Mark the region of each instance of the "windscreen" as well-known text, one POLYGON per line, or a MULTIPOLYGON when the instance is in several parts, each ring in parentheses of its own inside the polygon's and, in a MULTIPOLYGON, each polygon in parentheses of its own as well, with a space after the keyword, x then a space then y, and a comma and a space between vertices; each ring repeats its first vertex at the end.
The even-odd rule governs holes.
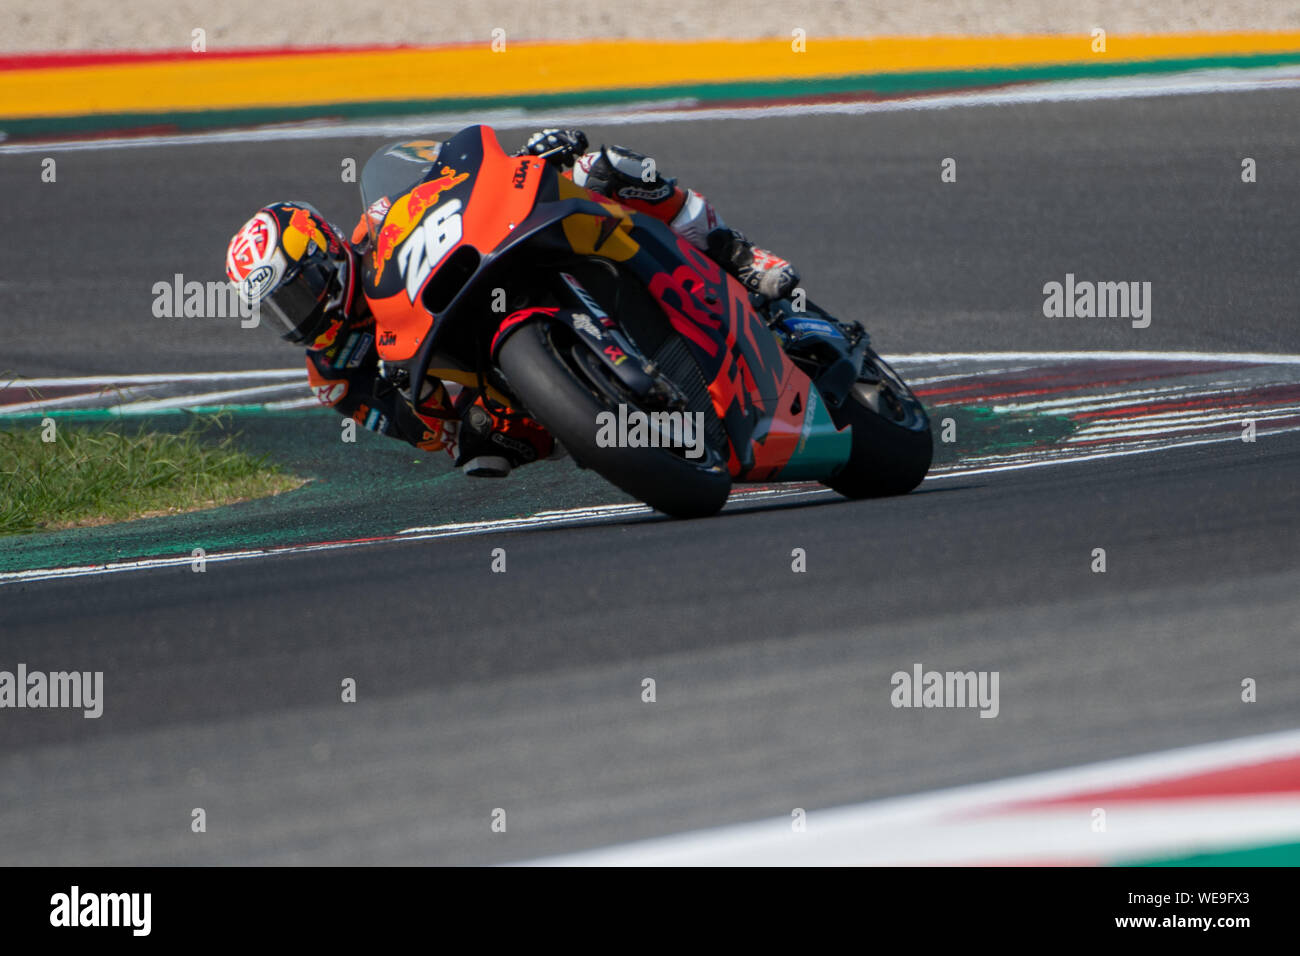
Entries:
MULTIPOLYGON (((442 142, 431 139, 417 139, 389 143, 379 148, 363 166, 360 184, 363 206, 368 212, 374 203, 384 198, 391 199, 408 191, 427 176, 435 165, 442 142)), ((383 218, 380 214, 378 223, 373 216, 367 216, 367 226, 372 243, 376 242, 378 229, 383 218)))

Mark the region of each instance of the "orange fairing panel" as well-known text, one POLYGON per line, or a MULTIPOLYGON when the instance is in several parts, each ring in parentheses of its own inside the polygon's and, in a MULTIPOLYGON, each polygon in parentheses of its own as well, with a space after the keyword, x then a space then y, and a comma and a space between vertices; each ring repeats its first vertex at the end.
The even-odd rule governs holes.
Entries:
POLYGON ((376 344, 379 357, 386 362, 397 362, 409 359, 415 355, 431 325, 430 317, 420 303, 411 304, 403 293, 380 299, 371 299, 369 303, 376 322, 376 344))
POLYGON ((511 231, 528 216, 534 206, 544 161, 532 156, 510 157, 503 151, 491 128, 482 126, 483 157, 464 216, 463 243, 468 243, 485 254, 505 240, 511 231))
MULTIPOLYGON (((459 219, 460 239, 441 251, 440 263, 447 260, 461 245, 469 244, 485 255, 501 243, 532 212, 545 162, 533 156, 515 157, 507 156, 490 128, 481 126, 482 158, 477 169, 439 169, 440 177, 394 200, 386 217, 375 252, 376 282, 382 277, 382 269, 395 267, 393 260, 397 247, 409 237, 423 218, 437 207, 436 197, 421 194, 436 188, 431 184, 436 182, 440 193, 469 177, 473 180, 470 196, 462 209, 450 214, 459 219), (418 198, 414 215, 406 215, 410 198, 418 198)), ((411 296, 405 292, 369 301, 377 324, 377 347, 380 358, 391 363, 408 360, 416 354, 432 326, 432 318, 422 305, 420 293, 436 271, 436 266, 411 296)))

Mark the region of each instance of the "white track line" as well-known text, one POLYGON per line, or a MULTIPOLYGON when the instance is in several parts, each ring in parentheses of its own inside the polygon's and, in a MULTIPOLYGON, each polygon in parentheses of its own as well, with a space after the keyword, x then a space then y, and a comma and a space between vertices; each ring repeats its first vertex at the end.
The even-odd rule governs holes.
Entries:
POLYGON ((111 387, 117 385, 162 384, 191 381, 201 382, 245 380, 263 378, 279 379, 306 378, 306 368, 300 367, 244 371, 110 375, 55 378, 14 378, 6 380, 0 379, 0 389, 15 388, 42 388, 88 386, 111 387))
MULTIPOLYGON (((1300 364, 1300 355, 1293 354, 1201 352, 1197 351, 1022 351, 1018 352, 963 352, 886 354, 881 357, 891 363, 942 363, 972 361, 1052 362, 1080 360, 1119 361, 1212 361, 1234 363, 1291 365, 1300 364)), ((226 371, 108 375, 95 376, 0 379, 0 388, 24 388, 158 384, 192 381, 203 382, 265 378, 278 379, 306 378, 305 367, 296 367, 243 371, 226 371)), ((981 370, 974 370, 971 377, 984 374, 981 370)))
POLYGON ((301 386, 296 381, 276 384, 265 384, 238 389, 206 392, 155 399, 143 399, 115 406, 111 409, 121 415, 145 415, 157 411, 188 407, 225 404, 231 399, 250 399, 255 396, 270 393, 279 393, 291 390, 298 391, 301 386))
MULTIPOLYGON (((91 410, 100 410, 122 415, 145 415, 160 411, 216 404, 226 405, 230 399, 242 398, 302 390, 302 384, 293 381, 257 385, 240 389, 192 393, 162 398, 132 398, 133 394, 138 391, 137 387, 129 386, 119 391, 108 389, 99 392, 36 400, 10 405, 0 405, 0 416, 43 410, 64 411, 68 410, 77 411, 77 406, 100 401, 107 395, 119 398, 118 402, 111 405, 95 405, 91 410)), ((305 400, 307 405, 319 405, 319 401, 313 398, 305 400)))
MULTIPOLYGON (((933 472, 925 477, 927 481, 958 477, 975 476, 1094 461, 1179 449, 1232 442, 1242 443, 1242 437, 1238 434, 1196 440, 1157 444, 1096 453, 1075 454, 1067 452, 1060 457, 1046 458, 1012 462, 1008 464, 959 468, 937 474, 933 472)), ((1261 436, 1268 437, 1300 431, 1300 425, 1265 432, 1257 430, 1257 438, 1261 436)))
POLYGON ((8 416, 31 411, 76 411, 78 406, 91 405, 93 410, 101 407, 107 392, 119 400, 133 400, 134 396, 140 389, 134 386, 121 386, 115 389, 111 388, 59 397, 40 399, 14 404, 0 405, 0 416, 8 416))
MULTIPOLYGON (((217 563, 444 538, 528 530, 543 527, 576 526, 613 518, 655 516, 654 510, 645 505, 628 503, 590 506, 543 512, 521 518, 497 519, 408 528, 391 535, 380 536, 376 539, 275 546, 231 552, 215 552, 203 555, 205 563, 217 563)), ((191 555, 165 557, 0 573, 0 585, 187 566, 195 560, 191 555)), ((756 500, 795 498, 812 495, 835 494, 827 488, 739 490, 728 500, 728 505, 750 503, 756 500)))
POLYGON ((1047 411, 1073 414, 1081 412, 1105 410, 1135 403, 1139 400, 1154 401, 1166 401, 1172 398, 1182 400, 1223 395, 1223 386, 1208 389, 1198 384, 1188 384, 1118 392, 1109 392, 1096 395, 1082 396, 1042 401, 1012 402, 990 406, 994 413, 1016 413, 1034 411, 1047 411))
MULTIPOLYGON (((904 857, 890 862, 908 862, 906 842, 934 835, 938 826, 950 858, 1014 859, 1021 848, 1007 843, 1007 832, 992 844, 978 821, 1011 805, 1146 784, 1212 771, 1300 756, 1300 731, 1293 730, 1107 761, 982 784, 808 812, 806 832, 793 833, 789 817, 733 825, 528 862, 539 865, 833 865, 874 862, 891 833, 909 831, 903 846, 890 847, 904 857), (959 826, 963 818, 972 825, 959 826)), ((1283 820, 1270 811, 1264 833, 1244 834, 1248 838, 1300 830, 1300 813, 1293 798, 1283 820)), ((1201 836, 1222 829, 1226 838, 1240 837, 1226 813, 1202 814, 1186 824, 1212 827, 1201 836)), ((1086 812, 1077 822, 1082 835, 1104 851, 1107 834, 1089 834, 1086 812)), ((1223 840, 1206 840, 1220 847, 1223 840)))
POLYGON ((1207 414, 1197 415, 1136 417, 1091 425, 1083 428, 1068 438, 1069 442, 1081 442, 1102 438, 1120 437, 1141 434, 1171 434, 1190 430, 1239 424, 1243 426, 1248 422, 1254 423, 1257 427, 1269 422, 1296 418, 1300 413, 1300 405, 1287 407, 1252 410, 1243 410, 1227 414, 1207 414))
POLYGON ((797 103, 756 107, 645 108, 650 104, 600 108, 550 109, 534 112, 512 109, 471 111, 338 124, 312 122, 169 136, 125 137, 0 145, 0 155, 169 146, 395 136, 458 130, 474 123, 485 123, 500 129, 533 129, 551 125, 612 125, 749 120, 816 115, 850 115, 1044 103, 1056 103, 1164 96, 1232 93, 1300 88, 1300 77, 1294 67, 1197 70, 1174 74, 1127 76, 1087 80, 1034 82, 1008 89, 942 94, 925 94, 886 100, 797 103))
POLYGON ((1248 353, 1222 353, 1195 351, 1054 351, 1034 352, 1022 351, 1018 352, 971 352, 911 353, 881 356, 891 363, 939 363, 982 360, 993 361, 1022 361, 1049 362, 1083 360, 1148 361, 1197 361, 1254 364, 1300 365, 1300 355, 1292 354, 1248 353))

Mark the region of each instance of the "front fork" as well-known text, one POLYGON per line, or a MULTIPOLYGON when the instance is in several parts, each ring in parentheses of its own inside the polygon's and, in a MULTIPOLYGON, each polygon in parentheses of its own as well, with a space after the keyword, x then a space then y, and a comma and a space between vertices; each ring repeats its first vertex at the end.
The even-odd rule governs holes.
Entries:
POLYGON ((805 300, 798 309, 790 298, 770 301, 751 295, 754 308, 767 319, 769 328, 776 334, 785 352, 807 373, 830 408, 837 409, 841 407, 860 377, 870 345, 869 335, 860 323, 842 323, 805 300))
POLYGON ((646 407, 685 410, 687 399, 677 386, 664 377, 656 365, 645 356, 572 276, 562 274, 563 280, 573 288, 582 291, 579 301, 584 305, 585 311, 561 307, 538 307, 526 308, 513 313, 502 322, 491 345, 491 354, 494 361, 502 342, 524 323, 539 320, 569 328, 572 334, 607 371, 611 378, 633 403, 646 407))

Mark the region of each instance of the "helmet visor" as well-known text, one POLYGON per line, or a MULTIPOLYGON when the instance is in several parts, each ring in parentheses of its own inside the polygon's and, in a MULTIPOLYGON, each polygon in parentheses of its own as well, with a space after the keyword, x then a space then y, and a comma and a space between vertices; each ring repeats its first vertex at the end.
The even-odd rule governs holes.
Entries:
POLYGON ((322 317, 333 289, 337 288, 338 266, 322 253, 305 260, 291 277, 285 280, 262 301, 262 307, 277 325, 277 330, 285 339, 297 343, 311 341, 319 332, 322 317))

